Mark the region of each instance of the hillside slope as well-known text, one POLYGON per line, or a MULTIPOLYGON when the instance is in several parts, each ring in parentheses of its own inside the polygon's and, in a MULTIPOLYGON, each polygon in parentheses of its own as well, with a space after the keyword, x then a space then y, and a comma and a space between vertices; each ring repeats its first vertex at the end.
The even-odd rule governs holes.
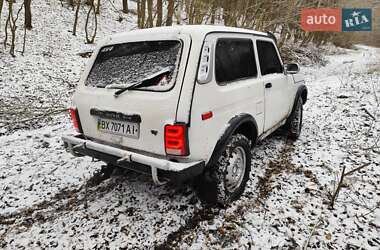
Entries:
MULTIPOLYGON (((33 8, 35 19, 34 28, 28 35, 27 52, 14 58, 0 48, 0 239, 0 248, 15 249, 55 248, 60 249, 119 249, 166 247, 189 249, 218 249, 222 248, 243 249, 292 249, 307 246, 318 249, 379 249, 380 245, 380 168, 379 163, 380 109, 380 49, 357 45, 355 50, 335 50, 334 54, 327 57, 328 64, 323 67, 315 66, 302 68, 309 91, 309 99, 305 106, 303 131, 300 140, 291 143, 280 130, 253 149, 252 175, 242 198, 227 208, 203 208, 190 187, 154 186, 149 177, 127 171, 111 173, 104 165, 89 158, 74 158, 63 149, 61 136, 73 131, 67 114, 47 115, 35 120, 30 118, 38 114, 43 115, 51 111, 63 109, 70 103, 70 99, 86 60, 76 53, 91 49, 93 45, 84 45, 83 24, 84 14, 82 10, 79 34, 75 37, 70 33, 73 11, 52 0, 38 0, 33 8), (345 178, 344 184, 333 209, 329 209, 329 200, 344 165, 348 171, 361 166, 365 166, 345 178)), ((98 34, 99 38, 109 33, 133 29, 134 16, 122 16, 129 21, 117 22, 119 15, 107 1, 102 8, 98 34)))

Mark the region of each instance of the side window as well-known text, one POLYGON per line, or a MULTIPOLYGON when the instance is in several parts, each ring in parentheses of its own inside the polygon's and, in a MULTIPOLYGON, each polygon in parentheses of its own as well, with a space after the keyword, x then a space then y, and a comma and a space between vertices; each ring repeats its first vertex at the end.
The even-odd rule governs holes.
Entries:
POLYGON ((226 83, 241 79, 253 77, 257 77, 257 68, 254 55, 253 44, 251 39, 222 38, 217 41, 215 53, 215 70, 216 80, 218 84, 226 83))
POLYGON ((257 47, 260 66, 262 75, 265 75, 273 73, 281 73, 283 72, 283 68, 281 63, 274 45, 270 42, 257 40, 257 47))

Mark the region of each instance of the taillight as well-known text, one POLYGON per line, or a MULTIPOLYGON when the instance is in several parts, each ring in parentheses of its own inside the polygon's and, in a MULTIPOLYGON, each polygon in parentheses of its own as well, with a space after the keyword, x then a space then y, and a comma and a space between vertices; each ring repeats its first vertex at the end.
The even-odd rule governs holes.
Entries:
POLYGON ((78 110, 75 108, 69 108, 69 110, 71 117, 72 122, 75 129, 78 133, 82 133, 82 131, 79 118, 78 110))
POLYGON ((165 146, 166 154, 182 156, 185 156, 189 154, 188 150, 187 131, 187 126, 183 124, 178 124, 174 125, 166 125, 165 128, 165 146))

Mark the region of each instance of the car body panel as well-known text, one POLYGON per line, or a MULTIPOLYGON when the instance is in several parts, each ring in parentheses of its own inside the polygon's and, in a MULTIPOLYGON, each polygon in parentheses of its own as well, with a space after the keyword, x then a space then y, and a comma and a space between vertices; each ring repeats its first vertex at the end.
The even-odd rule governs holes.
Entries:
POLYGON ((102 40, 93 53, 88 64, 85 69, 73 98, 73 104, 78 110, 84 136, 97 142, 159 158, 179 162, 203 162, 207 165, 213 153, 217 143, 229 131, 230 121, 249 115, 255 122, 257 138, 261 139, 284 122, 291 113, 298 88, 305 83, 301 74, 277 74, 261 75, 256 43, 257 39, 274 42, 266 33, 228 27, 201 25, 186 26, 164 27, 121 33, 102 40), (126 92, 115 99, 114 95, 115 89, 98 88, 86 86, 85 82, 97 55, 102 47, 114 44, 141 41, 154 41, 156 40, 179 40, 183 42, 182 54, 174 87, 169 91, 159 92, 134 90, 126 92), (257 77, 238 80, 230 84, 218 84, 215 79, 215 69, 210 81, 203 84, 197 82, 197 75, 203 44, 207 41, 214 46, 217 39, 222 38, 244 38, 252 40, 257 68, 257 77), (141 118, 139 139, 132 138, 99 132, 96 127, 97 119, 90 111, 94 108, 107 111, 118 112, 128 115, 139 115, 141 118), (188 128, 188 142, 190 155, 185 156, 174 156, 165 154, 164 139, 164 125, 176 123, 186 124, 188 128), (210 119, 202 119, 202 114, 212 112, 210 119), (272 82, 272 88, 266 90, 265 83, 272 82))
MULTIPOLYGON (((178 100, 185 72, 184 70, 178 70, 175 84, 172 90, 161 92, 153 91, 133 90, 127 91, 116 98, 114 94, 118 89, 111 89, 94 87, 85 85, 85 78, 73 97, 73 105, 77 107, 82 126, 83 132, 86 136, 97 140, 114 144, 138 150, 142 150, 160 155, 165 156, 164 139, 164 125, 175 123, 175 118, 178 100), (90 114, 91 109, 95 109, 126 114, 133 114, 141 116, 139 139, 107 133, 100 132, 97 128, 97 122, 99 117, 90 114)), ((141 37, 139 36, 116 42, 126 42, 158 40, 181 40, 183 43, 180 65, 185 65, 188 58, 191 43, 191 39, 189 35, 181 34, 172 35, 168 34, 160 34, 148 39, 145 35, 141 37)))

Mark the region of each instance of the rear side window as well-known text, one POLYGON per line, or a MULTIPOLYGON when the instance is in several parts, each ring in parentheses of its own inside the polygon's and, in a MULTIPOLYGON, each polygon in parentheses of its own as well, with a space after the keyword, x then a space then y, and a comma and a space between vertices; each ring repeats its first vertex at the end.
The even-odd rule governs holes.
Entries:
POLYGON ((217 41, 215 53, 215 71, 216 79, 217 83, 226 83, 238 80, 257 76, 257 67, 255 62, 253 46, 252 40, 248 39, 242 39, 222 38, 217 41))
POLYGON ((281 63, 274 45, 270 42, 264 41, 257 41, 257 47, 260 66, 261 70, 261 74, 264 75, 275 73, 281 73, 283 72, 283 68, 281 63))
POLYGON ((181 55, 182 45, 180 41, 147 41, 143 42, 138 42, 119 44, 103 47, 99 52, 89 75, 86 81, 86 85, 105 88, 108 85, 118 85, 126 87, 133 84, 141 82, 154 76, 159 74, 160 78, 154 78, 155 82, 148 87, 141 87, 141 89, 161 91, 169 90, 174 84, 181 55))

